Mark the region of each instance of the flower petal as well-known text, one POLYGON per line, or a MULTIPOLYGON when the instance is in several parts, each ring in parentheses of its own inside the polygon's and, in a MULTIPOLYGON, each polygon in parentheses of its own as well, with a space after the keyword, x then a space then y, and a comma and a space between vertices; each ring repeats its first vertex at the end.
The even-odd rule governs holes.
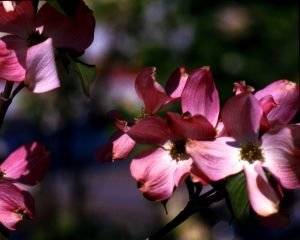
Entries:
POLYGON ((52 44, 52 39, 48 39, 43 42, 39 44, 33 46, 28 49, 27 58, 27 68, 25 84, 29 89, 35 93, 41 93, 49 91, 54 89, 60 86, 60 81, 59 81, 55 63, 54 52, 52 44))
POLYGON ((163 88, 155 79, 156 69, 153 67, 149 67, 142 70, 137 77, 135 84, 135 88, 138 95, 143 101, 146 109, 147 113, 151 115, 157 112, 163 108, 166 104, 172 100, 172 98, 168 96, 163 88))
POLYGON ((185 71, 185 69, 181 67, 182 68, 177 68, 171 75, 168 80, 165 89, 166 89, 166 93, 173 98, 180 98, 183 90, 187 81, 188 75, 185 71))
POLYGON ((29 211, 31 210, 26 206, 26 196, 24 196, 24 193, 11 183, 1 180, 0 181, 0 193, 1 191, 0 198, 0 223, 10 230, 15 230, 15 226, 18 222, 22 220, 24 214, 25 215, 31 218, 33 213, 29 211))
POLYGON ((263 164, 272 175, 279 180, 282 186, 289 189, 295 189, 300 187, 300 150, 295 148, 293 137, 293 133, 291 128, 287 127, 273 129, 269 131, 262 136, 262 147, 264 155, 265 160, 263 164))
POLYGON ((299 109, 300 105, 300 90, 299 86, 295 83, 291 82, 287 80, 279 80, 270 84, 263 89, 255 93, 255 97, 259 100, 268 95, 272 95, 274 99, 278 106, 272 109, 267 116, 270 121, 274 121, 279 120, 281 123, 286 124, 290 122, 293 118, 299 109))
POLYGON ((222 179, 228 176, 239 172, 242 170, 242 166, 239 160, 239 148, 237 144, 233 138, 227 137, 221 137, 211 141, 197 141, 193 140, 189 141, 186 145, 186 150, 188 154, 192 157, 195 166, 202 172, 212 181, 217 181, 222 179))
POLYGON ((132 151, 135 146, 135 141, 130 138, 127 134, 123 133, 120 131, 116 131, 109 140, 109 142, 103 146, 96 149, 94 156, 96 160, 102 163, 107 162, 112 162, 110 161, 125 159, 132 151))
POLYGON ((187 114, 183 114, 181 117, 179 114, 168 112, 167 115, 168 124, 171 130, 177 138, 182 139, 188 139, 186 138, 197 140, 210 140, 214 138, 216 134, 216 131, 209 121, 204 117, 200 115, 195 116, 191 116, 187 114))
POLYGON ((41 181, 47 170, 50 162, 50 155, 43 145, 36 142, 32 142, 34 143, 29 143, 22 146, 9 155, 9 156, 0 166, 0 172, 4 172, 4 178, 9 180, 13 180, 25 184, 30 185, 34 185, 41 181))
POLYGON ((170 198, 173 192, 174 188, 174 181, 173 177, 176 169, 176 161, 172 160, 167 151, 161 148, 155 149, 149 149, 137 155, 132 161, 130 167, 131 174, 138 182, 138 186, 143 193, 146 198, 150 200, 157 201, 162 201, 170 198))
POLYGON ((274 214, 278 212, 279 205, 279 201, 280 201, 278 196, 274 190, 270 185, 261 166, 259 162, 255 164, 250 164, 244 160, 244 170, 246 178, 248 195, 249 197, 250 203, 253 209, 258 215, 263 216, 269 216, 274 214))
POLYGON ((231 97, 225 104, 223 108, 222 115, 222 119, 224 123, 225 127, 229 134, 233 137, 238 141, 242 143, 249 142, 253 142, 257 141, 260 124, 263 115, 263 111, 261 106, 255 97, 250 93, 241 93, 241 94, 231 97))
POLYGON ((127 131, 127 134, 134 140, 138 143, 143 144, 158 144, 162 145, 163 144, 168 140, 173 139, 174 137, 169 128, 167 124, 163 119, 159 117, 149 116, 144 119, 140 120, 127 131))
POLYGON ((218 120, 219 114, 219 97, 218 92, 214 83, 211 72, 209 67, 203 67, 196 70, 189 75, 187 82, 184 89, 182 93, 182 112, 188 112, 192 115, 202 115, 207 118, 210 123, 214 126, 216 126, 218 120))
POLYGON ((190 173, 192 167, 193 161, 190 157, 189 159, 183 160, 178 160, 180 161, 172 160, 176 162, 176 166, 177 164, 176 169, 174 173, 174 183, 177 188, 190 173))
POLYGON ((0 38, 0 79, 19 82, 24 81, 25 77, 26 58, 27 48, 23 39, 13 35, 8 35, 0 38))
POLYGON ((4 6, 0 5, 0 32, 4 32, 8 33, 15 34, 26 39, 27 34, 30 33, 33 27, 34 23, 34 11, 32 5, 30 1, 18 1, 15 10, 12 12, 6 12, 4 6))
POLYGON ((46 36, 53 38, 53 43, 55 47, 64 48, 70 48, 78 52, 84 51, 93 41, 94 36, 95 20, 92 12, 85 4, 83 0, 79 0, 78 3, 76 14, 73 18, 60 13, 56 10, 48 3, 44 4, 38 12, 37 19, 37 27, 44 26, 44 32, 46 36))

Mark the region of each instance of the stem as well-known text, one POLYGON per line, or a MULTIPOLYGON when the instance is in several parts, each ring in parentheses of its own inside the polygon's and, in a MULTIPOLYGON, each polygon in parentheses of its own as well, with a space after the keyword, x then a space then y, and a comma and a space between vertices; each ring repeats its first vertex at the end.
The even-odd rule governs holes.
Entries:
POLYGON ((224 197, 222 190, 209 195, 207 194, 202 195, 196 198, 191 199, 183 210, 172 220, 166 225, 154 234, 146 239, 147 240, 156 240, 161 239, 161 238, 187 219, 192 215, 201 210, 206 208, 212 204, 213 203, 222 200, 224 197))
POLYGON ((3 93, 2 91, 0 95, 0 128, 2 127, 3 121, 9 106, 12 101, 12 99, 10 97, 11 92, 13 88, 13 85, 14 83, 10 81, 6 81, 6 82, 3 93))

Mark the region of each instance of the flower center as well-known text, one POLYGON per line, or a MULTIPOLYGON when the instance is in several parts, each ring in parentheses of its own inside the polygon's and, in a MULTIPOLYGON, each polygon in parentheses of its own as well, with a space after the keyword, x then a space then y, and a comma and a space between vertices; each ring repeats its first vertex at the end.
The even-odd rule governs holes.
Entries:
POLYGON ((242 160, 245 160, 249 162, 249 163, 253 163, 253 162, 258 160, 262 160, 264 159, 263 154, 261 149, 257 144, 253 143, 243 143, 245 144, 241 144, 240 156, 242 160))
POLYGON ((34 31, 30 33, 27 38, 27 43, 30 48, 32 46, 40 43, 47 39, 45 36, 38 31, 34 31))
POLYGON ((171 143, 169 153, 171 157, 177 161, 183 160, 187 160, 189 157, 189 156, 186 152, 185 147, 186 141, 182 140, 177 140, 179 141, 174 141, 171 143))
POLYGON ((142 107, 138 115, 136 116, 134 120, 137 121, 142 120, 148 116, 148 114, 145 108, 143 107, 142 107))

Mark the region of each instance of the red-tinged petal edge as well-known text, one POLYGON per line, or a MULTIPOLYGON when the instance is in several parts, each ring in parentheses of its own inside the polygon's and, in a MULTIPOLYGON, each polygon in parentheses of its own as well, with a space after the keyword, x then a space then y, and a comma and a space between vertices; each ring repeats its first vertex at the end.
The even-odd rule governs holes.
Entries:
POLYGON ((254 211, 259 215, 265 217, 278 213, 280 199, 275 190, 271 187, 259 162, 251 164, 244 162, 244 170, 246 178, 248 195, 249 197, 250 203, 254 211))
POLYGON ((15 230, 16 224, 23 219, 23 216, 28 216, 26 217, 32 218, 32 213, 30 210, 32 207, 32 202, 27 202, 30 201, 28 196, 29 192, 24 192, 19 189, 11 183, 0 179, 0 193, 1 191, 0 198, 0 223, 10 230, 15 230))
POLYGON ((45 175, 50 163, 50 153, 46 150, 45 146, 36 142, 32 142, 24 145, 20 147, 12 153, 9 156, 0 166, 0 171, 4 174, 2 178, 28 185, 34 185, 41 181, 44 176, 45 175))
POLYGON ((43 42, 39 44, 33 46, 28 49, 27 58, 27 68, 25 84, 29 89, 35 93, 41 93, 49 91, 59 87, 60 86, 60 82, 58 78, 58 74, 56 69, 56 65, 54 55, 54 50, 52 44, 52 39, 48 39, 43 42))
POLYGON ((279 80, 270 84, 263 89, 259 91, 254 96, 259 100, 263 99, 266 95, 271 95, 276 103, 277 103, 277 107, 275 107, 269 112, 267 116, 269 121, 279 121, 284 124, 289 123, 293 118, 299 109, 300 107, 300 90, 299 85, 293 82, 286 80, 279 80))
MULTIPOLYGON (((221 137, 211 141, 198 141, 192 140, 188 141, 186 145, 186 149, 187 153, 191 156, 194 162, 194 166, 209 179, 212 181, 217 181, 226 178, 226 177, 237 173, 242 170, 242 166, 239 160, 240 159, 239 152, 240 151, 239 146, 233 138, 227 137, 221 137)), ((196 173, 198 171, 191 171, 196 173)), ((198 176, 201 178, 203 176, 198 176)))
POLYGON ((242 93, 230 98, 225 104, 223 108, 222 115, 222 120, 228 133, 238 141, 242 143, 253 142, 257 142, 258 136, 261 120, 263 116, 263 110, 261 106, 255 97, 250 93, 242 93))
POLYGON ((300 188, 300 149, 295 145, 294 141, 293 130, 300 131, 300 125, 297 130, 290 127, 285 127, 273 129, 269 131, 262 136, 262 147, 265 160, 264 159, 263 165, 280 183, 284 188, 293 189, 300 188))
POLYGON ((171 101, 173 100, 172 98, 168 96, 162 86, 155 80, 156 70, 154 67, 149 67, 147 68, 146 68, 140 72, 136 79, 135 86, 136 91, 138 95, 144 103, 146 110, 148 114, 152 115, 159 111, 166 105, 171 101))
POLYGON ((107 162, 111 162, 115 160, 119 160, 126 159, 130 153, 131 153, 135 146, 135 141, 131 139, 128 135, 120 131, 116 131, 112 136, 107 144, 96 149, 94 156, 94 157, 98 162, 102 163, 107 162))
POLYGON ((173 98, 180 98, 183 90, 187 81, 188 75, 183 67, 179 67, 181 68, 178 68, 172 73, 167 82, 166 85, 165 90, 166 88, 166 93, 173 98))
POLYGON ((138 143, 143 144, 151 144, 162 145, 168 140, 170 140, 174 138, 174 137, 169 128, 166 122, 161 118, 159 117, 149 116, 144 119, 137 121, 136 124, 131 127, 127 132, 128 135, 134 140, 138 143))
POLYGON ((195 116, 191 116, 191 115, 187 113, 180 116, 179 114, 169 112, 168 111, 167 116, 168 125, 175 136, 180 139, 184 139, 205 140, 213 140, 216 134, 216 130, 206 118, 200 115, 195 116))
POLYGON ((54 46, 60 48, 69 48, 74 50, 79 53, 83 52, 93 41, 94 37, 95 21, 93 13, 85 4, 83 0, 79 0, 78 3, 76 14, 73 18, 60 13, 56 10, 48 3, 44 4, 38 12, 37 19, 37 27, 44 26, 44 34, 49 37, 53 39, 54 46))
POLYGON ((5 8, 0 3, 0 32, 4 32, 18 35, 26 39, 27 34, 33 29, 34 21, 34 11, 32 5, 30 1, 15 1, 17 2, 15 10, 10 12, 6 12, 5 8))
POLYGON ((149 149, 137 155, 132 161, 130 167, 131 174, 134 179, 138 182, 138 187, 143 193, 146 198, 153 201, 162 201, 166 200, 170 198, 174 190, 175 185, 174 180, 174 173, 176 169, 176 161, 172 160, 167 151, 161 148, 155 149, 149 149))
POLYGON ((213 80, 211 71, 209 67, 202 67, 189 74, 189 76, 181 97, 182 105, 182 112, 188 112, 192 115, 201 115, 207 118, 210 123, 214 126, 216 126, 219 116, 219 108, 220 110, 219 101, 219 95, 213 80))

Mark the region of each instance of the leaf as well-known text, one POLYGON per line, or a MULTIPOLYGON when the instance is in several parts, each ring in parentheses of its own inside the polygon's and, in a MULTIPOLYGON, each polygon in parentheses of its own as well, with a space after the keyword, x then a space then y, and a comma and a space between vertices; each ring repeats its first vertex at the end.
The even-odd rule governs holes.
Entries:
POLYGON ((72 69, 76 72, 81 80, 83 90, 85 94, 89 99, 90 95, 90 88, 92 84, 95 79, 96 75, 96 69, 95 65, 90 65, 82 62, 78 60, 72 59, 71 65, 72 69))
POLYGON ((245 176, 243 172, 239 173, 239 174, 234 176, 227 179, 226 184, 226 188, 229 196, 230 206, 228 206, 232 209, 234 221, 238 221, 239 222, 249 217, 250 211, 250 207, 247 190, 246 181, 245 176))

